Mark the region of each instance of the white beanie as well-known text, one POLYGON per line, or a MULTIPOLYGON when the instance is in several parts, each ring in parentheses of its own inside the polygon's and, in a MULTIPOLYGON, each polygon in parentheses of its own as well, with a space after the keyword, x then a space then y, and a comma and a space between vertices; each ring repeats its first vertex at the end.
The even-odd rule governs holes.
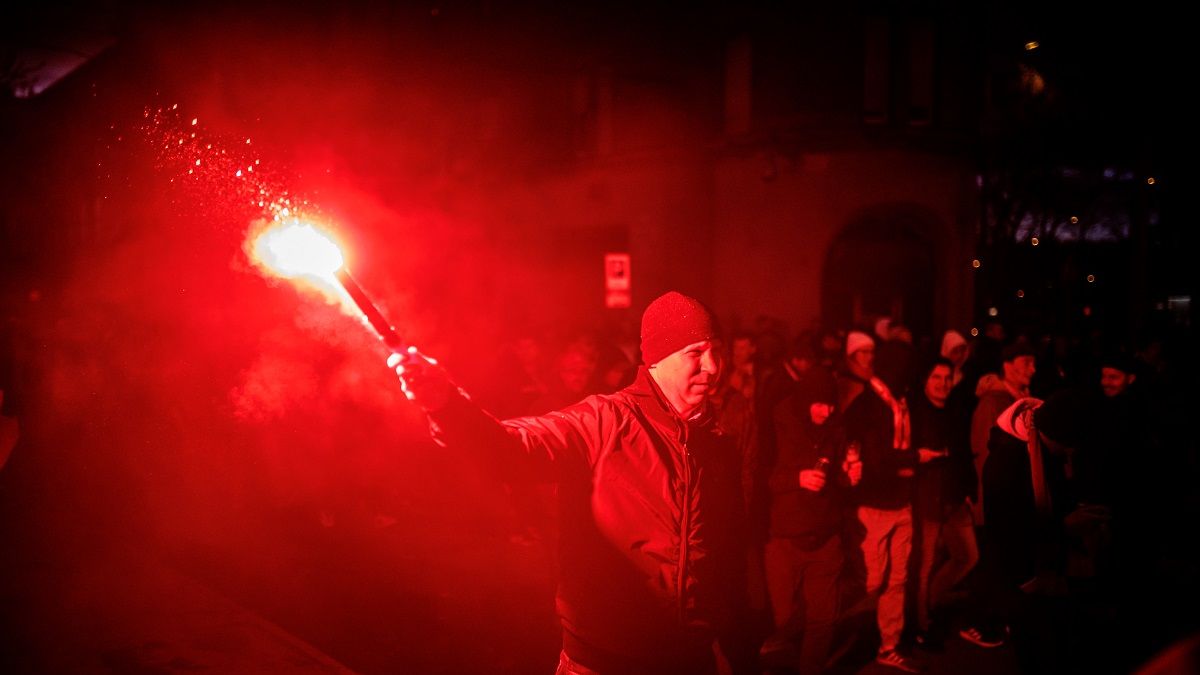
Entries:
POLYGON ((965 337, 960 333, 954 330, 947 330, 944 335, 941 346, 940 353, 942 357, 949 358, 951 351, 956 347, 967 344, 965 337))
POLYGON ((888 317, 884 317, 877 320, 874 326, 874 331, 881 339, 888 340, 891 326, 891 319, 888 317))
POLYGON ((850 355, 857 351, 866 347, 874 347, 875 343, 873 339, 865 333, 858 331, 852 331, 847 335, 846 346, 846 355, 850 355))

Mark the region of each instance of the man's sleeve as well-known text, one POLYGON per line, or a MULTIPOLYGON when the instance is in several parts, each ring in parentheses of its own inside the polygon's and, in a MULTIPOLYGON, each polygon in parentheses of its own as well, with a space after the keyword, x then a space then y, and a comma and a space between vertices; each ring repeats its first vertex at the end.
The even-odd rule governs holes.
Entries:
POLYGON ((615 417, 607 404, 598 397, 591 397, 566 409, 541 416, 525 417, 499 421, 464 396, 456 396, 444 409, 429 414, 434 440, 444 447, 464 449, 478 456, 483 463, 503 478, 529 478, 542 481, 556 480, 566 465, 590 467, 607 440, 612 438, 616 429, 615 417))

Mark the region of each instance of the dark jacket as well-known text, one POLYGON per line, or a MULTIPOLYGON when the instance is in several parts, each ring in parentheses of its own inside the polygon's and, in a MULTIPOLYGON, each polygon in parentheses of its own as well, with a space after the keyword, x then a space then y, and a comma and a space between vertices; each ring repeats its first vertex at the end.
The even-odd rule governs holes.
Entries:
POLYGON ((796 539, 806 551, 818 548, 842 530, 841 514, 847 488, 841 468, 844 458, 844 432, 836 416, 821 425, 813 424, 809 411, 812 399, 798 392, 780 403, 775 410, 778 455, 769 480, 771 497, 770 514, 770 536, 796 539), (830 461, 825 487, 818 493, 799 487, 799 471, 813 468, 822 456, 830 461))
POLYGON ((1030 580, 1040 569, 1061 569, 1063 565, 1063 545, 1062 518, 1073 506, 1067 492, 1062 460, 1045 450, 1042 456, 1047 488, 1052 499, 1053 513, 1048 516, 1040 515, 1036 507, 1031 478, 1030 456, 1025 441, 1015 437, 1000 426, 994 426, 990 432, 988 457, 982 476, 989 548, 1003 580, 1014 586, 1030 580))
POLYGON ((850 441, 860 443, 863 466, 862 482, 855 488, 858 504, 874 508, 892 510, 910 506, 912 493, 912 476, 918 455, 912 445, 907 449, 894 448, 894 417, 892 408, 879 397, 869 386, 849 404, 844 416, 847 435, 850 441))
MULTIPOLYGON (((512 480, 514 473, 558 483, 560 530, 560 575, 556 606, 564 631, 564 647, 572 659, 597 670, 630 668, 656 672, 694 672, 712 663, 712 640, 728 634, 738 620, 743 593, 742 502, 736 449, 710 419, 684 423, 671 408, 644 367, 632 385, 614 394, 592 396, 562 411, 498 422, 463 397, 430 416, 437 434, 446 445, 472 448, 501 476, 512 480)), ((742 655, 730 654, 736 665, 742 655)))
POLYGON ((962 505, 966 498, 976 499, 978 482, 974 462, 967 440, 967 413, 956 409, 950 401, 942 408, 935 407, 921 391, 911 396, 912 447, 949 451, 949 456, 918 465, 916 469, 913 502, 915 514, 924 519, 942 521, 950 508, 962 505))
MULTIPOLYGON (((990 434, 996 423, 996 418, 1017 400, 1016 394, 1010 391, 1001 377, 993 373, 988 373, 977 382, 975 393, 978 401, 973 412, 970 430, 970 444, 974 459, 977 475, 982 477, 983 467, 988 457, 990 434)), ((983 502, 988 498, 982 488, 979 493, 979 499, 975 501, 974 515, 977 525, 983 525, 987 521, 983 502)))

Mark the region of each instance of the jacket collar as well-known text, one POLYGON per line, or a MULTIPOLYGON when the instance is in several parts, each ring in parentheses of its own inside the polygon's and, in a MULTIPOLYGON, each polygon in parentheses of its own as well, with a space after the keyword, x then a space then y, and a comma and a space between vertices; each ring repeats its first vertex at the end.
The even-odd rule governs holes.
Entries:
POLYGON ((676 429, 681 438, 685 439, 690 428, 709 428, 715 419, 710 402, 706 400, 697 415, 689 420, 684 420, 673 408, 645 366, 640 366, 634 382, 625 389, 626 393, 630 395, 653 422, 664 427, 676 429))

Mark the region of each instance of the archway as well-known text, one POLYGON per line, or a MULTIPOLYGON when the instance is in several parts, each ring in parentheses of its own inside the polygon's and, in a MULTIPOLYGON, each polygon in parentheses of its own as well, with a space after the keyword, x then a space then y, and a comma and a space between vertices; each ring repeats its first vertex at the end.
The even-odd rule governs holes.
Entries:
POLYGON ((939 242, 940 220, 929 209, 911 204, 896 204, 873 207, 849 221, 829 247, 822 276, 822 319, 826 326, 837 327, 866 326, 879 316, 890 316, 910 327, 916 336, 931 336, 936 323, 944 316, 945 289, 938 287, 941 276, 938 267, 943 247, 939 242))

